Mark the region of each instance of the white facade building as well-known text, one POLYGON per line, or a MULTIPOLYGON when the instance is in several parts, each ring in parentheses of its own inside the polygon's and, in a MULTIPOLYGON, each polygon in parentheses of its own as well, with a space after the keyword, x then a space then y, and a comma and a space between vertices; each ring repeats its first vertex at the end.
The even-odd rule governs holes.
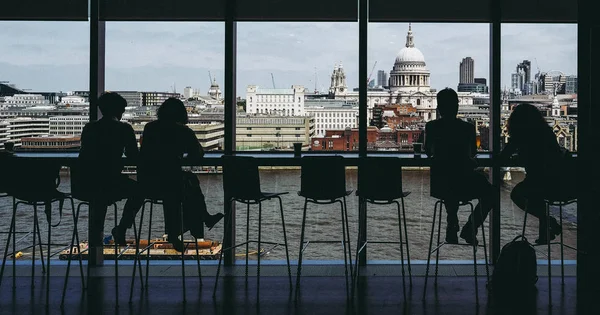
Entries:
POLYGON ((8 123, 4 121, 0 121, 0 149, 3 149, 4 147, 4 143, 9 140, 9 136, 8 129, 9 124, 8 123))
POLYGON ((16 148, 17 147, 21 146, 21 138, 27 137, 46 136, 49 134, 49 118, 40 118, 20 117, 6 120, 6 123, 8 123, 8 140, 14 143, 16 148))
POLYGON ((17 105, 34 106, 38 106, 49 105, 48 99, 47 101, 42 94, 16 94, 5 98, 5 102, 10 105, 17 105))
POLYGON ((70 96, 65 96, 61 98, 61 102, 58 104, 70 107, 85 107, 89 106, 89 103, 86 97, 75 95, 68 95, 70 96))
MULTIPOLYGON (((412 104, 417 110, 418 115, 422 117, 426 121, 436 119, 437 98, 436 100, 437 90, 431 89, 430 82, 430 73, 426 66, 425 58, 421 51, 415 47, 414 38, 410 23, 405 46, 398 53, 391 71, 390 70, 389 89, 369 90, 367 94, 368 120, 372 119, 372 109, 375 105, 394 104, 412 104)), ((359 91, 349 91, 345 85, 345 75, 341 66, 336 66, 332 75, 332 84, 330 88, 330 95, 337 100, 358 101, 359 95, 359 91), (340 81, 344 84, 340 86, 340 81)), ((470 92, 458 92, 459 100, 459 105, 472 105, 474 100, 470 92)))
POLYGON ((187 87, 185 87, 184 90, 183 94, 185 99, 187 100, 193 98, 199 97, 201 95, 199 89, 195 89, 189 86, 187 87))
POLYGON ((358 106, 334 100, 307 100, 305 103, 305 109, 306 115, 314 117, 315 125, 315 133, 319 136, 325 135, 325 130, 343 130, 347 127, 354 128, 358 127, 358 119, 359 111, 358 106))
POLYGON ((255 85, 250 85, 247 87, 246 100, 246 112, 249 114, 264 114, 286 116, 305 116, 304 95, 304 86, 298 85, 294 85, 289 89, 276 89, 260 88, 255 85))
POLYGON ((54 116, 49 118, 49 134, 52 135, 64 136, 65 135, 81 135, 83 128, 89 121, 89 117, 85 116, 77 116, 54 116))

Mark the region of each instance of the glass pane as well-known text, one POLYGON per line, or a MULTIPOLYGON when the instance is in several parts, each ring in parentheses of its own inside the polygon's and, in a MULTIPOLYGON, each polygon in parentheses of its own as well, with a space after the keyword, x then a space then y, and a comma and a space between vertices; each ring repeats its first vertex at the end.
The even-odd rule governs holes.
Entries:
POLYGON ((489 60, 489 24, 479 23, 369 23, 368 59, 370 78, 368 94, 368 151, 413 151, 414 143, 423 144, 424 123, 438 118, 436 96, 439 91, 448 87, 458 92, 459 101, 458 117, 475 125, 477 133, 479 150, 487 150, 484 134, 484 130, 489 124, 489 103, 488 84, 489 60))
POLYGON ((0 23, 0 54, 3 58, 0 64, 3 70, 3 77, 0 82, 0 150, 4 150, 6 142, 12 143, 16 151, 78 151, 80 144, 80 132, 87 119, 89 106, 87 95, 89 76, 89 22, 17 22, 5 21, 0 23))
MULTIPOLYGON (((534 166, 505 168, 502 192, 502 245, 510 241, 517 235, 521 234, 524 216, 524 203, 518 199, 527 198, 530 214, 540 212, 543 218, 545 212, 543 202, 538 206, 531 206, 536 199, 528 196, 536 192, 554 195, 569 191, 574 185, 573 181, 567 180, 562 176, 569 176, 564 164, 558 164, 540 173, 535 171, 535 165, 551 165, 554 156, 561 161, 556 144, 572 153, 577 150, 577 24, 502 24, 502 56, 502 125, 501 136, 503 148, 510 139, 507 120, 521 106, 533 105, 534 113, 540 113, 545 121, 528 118, 523 134, 526 144, 521 149, 536 150, 527 154, 535 158, 534 166), (537 136, 536 131, 545 129, 553 131, 556 143, 551 135, 547 138, 537 136), (517 187, 528 187, 520 194, 517 187), (542 123, 536 125, 536 120, 542 123), (528 44, 522 45, 525 40, 528 44)), ((562 223, 562 233, 564 244, 575 246, 577 242, 577 226, 576 203, 563 208, 562 223)), ((539 237, 539 220, 534 216, 528 215, 525 233, 531 243, 539 237)), ((559 207, 551 207, 550 215, 560 223, 559 207)), ((576 259, 576 253, 565 248, 565 259, 576 259)), ((559 259, 559 246, 553 245, 553 258, 559 259)), ((540 246, 538 258, 545 259, 546 248, 540 246)), ((514 122, 512 128, 517 131, 520 124, 514 122)), ((525 156, 521 165, 526 166, 525 156)), ((517 150, 517 154, 526 154, 517 150)))
POLYGON ((358 150, 358 113, 357 67, 358 61, 358 23, 243 23, 238 24, 237 95, 244 99, 239 106, 236 135, 236 150, 293 150, 293 143, 302 143, 303 150, 358 150))
POLYGON ((128 102, 128 107, 122 119, 132 124, 139 140, 145 123, 156 119, 156 111, 163 101, 170 97, 182 99, 188 111, 189 121, 188 126, 194 130, 199 141, 206 150, 219 150, 223 149, 224 127, 223 104, 224 60, 224 22, 185 23, 165 22, 106 22, 106 90, 121 94, 128 102))

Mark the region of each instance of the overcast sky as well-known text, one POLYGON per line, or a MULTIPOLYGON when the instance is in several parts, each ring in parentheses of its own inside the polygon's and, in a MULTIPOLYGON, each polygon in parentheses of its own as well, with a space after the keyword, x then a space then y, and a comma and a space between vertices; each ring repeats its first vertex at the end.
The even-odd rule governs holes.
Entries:
MULTIPOLYGON (((111 90, 145 90, 168 91, 175 85, 178 92, 182 92, 185 86, 193 86, 205 94, 209 86, 209 70, 223 89, 224 65, 224 22, 184 23, 107 22, 106 39, 106 89, 111 90)), ((300 83, 313 91, 316 82, 318 90, 327 90, 334 65, 341 61, 346 71, 348 87, 358 87, 358 23, 240 23, 238 25, 238 72, 237 93, 244 98, 246 86, 252 84, 272 88, 271 72, 278 89, 300 83)), ((21 88, 36 91, 88 90, 89 56, 89 24, 84 22, 22 22, 0 21, 0 81, 9 81, 21 88)), ((413 29, 415 46, 422 51, 431 74, 432 88, 457 87, 459 74, 459 62, 468 55, 475 60, 475 76, 489 78, 489 24, 451 24, 415 23, 413 29)), ((510 75, 517 63, 525 59, 532 60, 532 73, 537 72, 538 65, 541 71, 559 70, 569 75, 576 74, 577 28, 576 24, 505 24, 502 28, 502 85, 510 87, 510 75)), ((397 53, 405 45, 408 23, 370 23, 369 28, 368 72, 377 63, 372 79, 376 78, 377 70, 391 71, 397 53)))

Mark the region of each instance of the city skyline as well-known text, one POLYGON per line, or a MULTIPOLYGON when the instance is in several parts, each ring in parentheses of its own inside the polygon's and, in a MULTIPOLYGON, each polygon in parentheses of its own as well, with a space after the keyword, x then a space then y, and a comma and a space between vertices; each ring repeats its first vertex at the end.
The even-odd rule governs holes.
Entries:
MULTIPOLYGON (((209 86, 209 70, 223 90, 224 22, 190 23, 108 22, 106 33, 106 90, 142 90, 171 91, 176 84, 177 92, 182 93, 184 87, 191 86, 206 94, 209 86)), ((272 88, 271 72, 278 88, 288 88, 293 84, 303 85, 312 91, 315 85, 315 67, 317 75, 317 89, 327 91, 334 65, 341 62, 345 69, 349 88, 358 87, 358 23, 254 23, 238 22, 238 68, 237 95, 244 98, 246 86, 252 84, 272 88)), ((88 90, 89 31, 87 22, 16 22, 0 21, 0 55, 5 56, 0 63, 0 80, 7 80, 21 88, 36 91, 55 91, 88 90)), ((475 77, 489 78, 489 24, 413 23, 415 46, 421 50, 431 74, 432 88, 457 87, 460 61, 468 55, 475 60, 475 77)), ((510 87, 510 75, 521 60, 531 60, 532 74, 536 73, 538 64, 542 71, 559 70, 568 75, 576 74, 577 25, 573 24, 505 24, 502 28, 502 87, 510 87)), ((377 64, 371 79, 376 78, 377 70, 390 71, 397 53, 404 46, 408 23, 371 23, 369 27, 368 74, 376 60, 377 64)))

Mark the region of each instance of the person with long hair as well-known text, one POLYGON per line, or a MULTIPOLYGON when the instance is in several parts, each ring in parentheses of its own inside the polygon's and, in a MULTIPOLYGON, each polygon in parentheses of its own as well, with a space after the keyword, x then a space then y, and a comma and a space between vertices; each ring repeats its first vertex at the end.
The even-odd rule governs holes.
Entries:
POLYGON ((560 234, 562 229, 555 218, 546 214, 544 198, 558 192, 556 177, 564 170, 563 160, 566 152, 559 145, 555 135, 539 110, 533 105, 525 103, 516 106, 510 116, 507 123, 509 139, 501 154, 501 159, 509 159, 513 154, 518 153, 518 159, 525 169, 526 175, 525 179, 514 187, 511 193, 511 199, 518 207, 539 219, 539 230, 537 244, 545 244, 560 234), (547 226, 549 230, 549 241, 546 231, 542 228, 547 226))
POLYGON ((203 224, 210 229, 223 218, 223 213, 212 215, 208 213, 204 197, 197 176, 190 172, 182 171, 182 160, 185 154, 190 160, 197 160, 203 157, 204 151, 193 131, 187 126, 188 118, 185 106, 179 99, 169 98, 160 105, 157 113, 158 119, 145 125, 142 137, 138 175, 140 182, 148 194, 162 197, 164 202, 165 223, 169 240, 178 251, 183 250, 183 242, 177 237, 188 229, 194 237, 203 238, 204 234, 203 224), (184 231, 180 231, 180 220, 179 209, 183 202, 184 231))

